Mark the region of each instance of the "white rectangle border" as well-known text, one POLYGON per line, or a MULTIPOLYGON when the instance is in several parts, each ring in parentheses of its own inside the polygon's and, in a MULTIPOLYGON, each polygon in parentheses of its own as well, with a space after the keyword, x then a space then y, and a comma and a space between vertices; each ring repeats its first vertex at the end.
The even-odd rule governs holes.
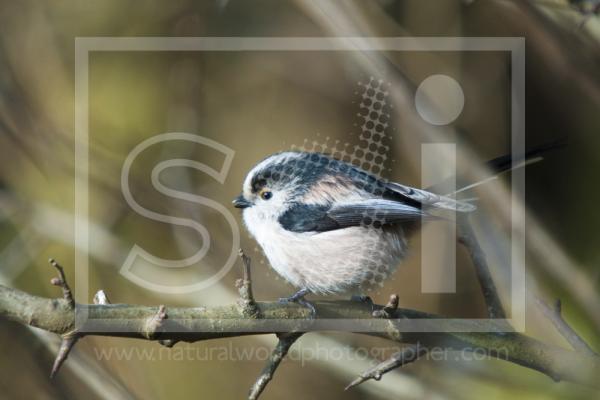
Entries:
MULTIPOLYGON (((511 154, 516 155, 525 155, 525 39, 521 37, 395 37, 370 38, 348 37, 188 37, 76 37, 75 42, 75 252, 75 295, 78 302, 85 305, 89 300, 89 180, 89 52, 150 51, 402 51, 503 51, 511 53, 511 154)), ((400 330, 418 332, 447 332, 449 326, 461 327, 465 322, 473 328, 469 332, 486 332, 495 331, 509 323, 515 331, 521 332, 525 330, 526 291, 525 286, 525 237, 523 229, 525 218, 524 202, 525 190, 525 173, 523 168, 513 171, 511 179, 511 319, 431 319, 401 324, 400 330)), ((359 331, 361 325, 370 331, 375 327, 371 324, 354 324, 349 320, 319 320, 318 329, 313 326, 311 330, 338 330, 345 326, 348 330, 359 331)), ((76 327, 84 331, 88 316, 87 308, 77 308, 76 327)), ((516 156, 512 158, 513 166, 519 163, 516 156)), ((387 330, 387 322, 382 321, 381 328, 387 330)))

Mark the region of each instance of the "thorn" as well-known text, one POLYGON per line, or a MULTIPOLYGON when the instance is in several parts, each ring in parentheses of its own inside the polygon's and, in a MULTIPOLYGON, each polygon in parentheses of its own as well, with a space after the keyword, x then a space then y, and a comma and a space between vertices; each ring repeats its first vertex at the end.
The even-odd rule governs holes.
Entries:
POLYGON ((164 305, 160 305, 159 308, 158 312, 156 318, 157 316, 158 321, 162 322, 164 320, 168 318, 167 311, 166 313, 166 308, 164 305))
POLYGON ((357 378, 353 380, 350 384, 349 384, 343 389, 346 391, 362 383, 367 379, 362 377, 357 377, 357 378))
POLYGON ((179 342, 179 340, 171 339, 168 339, 164 340, 159 340, 158 343, 168 348, 172 348, 173 346, 179 342))
POLYGON ((62 338, 61 344, 51 371, 50 378, 53 379, 56 375, 64 362, 67 358, 71 350, 79 339, 79 335, 75 334, 71 334, 62 338))
POLYGON ((102 305, 106 305, 111 304, 106 294, 103 290, 99 290, 94 296, 93 300, 94 304, 102 305))
POLYGON ((141 332, 144 337, 150 340, 154 340, 157 332, 160 327, 161 327, 164 320, 169 318, 166 309, 165 305, 160 305, 155 315, 147 319, 146 323, 142 332, 141 332))

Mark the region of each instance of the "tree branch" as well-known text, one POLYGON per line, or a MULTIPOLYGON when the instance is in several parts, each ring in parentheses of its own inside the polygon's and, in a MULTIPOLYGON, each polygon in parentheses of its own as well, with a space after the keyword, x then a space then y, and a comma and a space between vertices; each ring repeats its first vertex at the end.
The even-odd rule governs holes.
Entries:
POLYGON ((364 382, 371 379, 379 381, 384 374, 395 369, 417 360, 428 351, 427 349, 420 347, 418 343, 415 345, 411 345, 407 346, 400 351, 394 354, 388 359, 367 370, 362 373, 348 385, 344 388, 347 390, 364 382))
POLYGON ((276 370, 283 359, 284 359, 292 345, 301 337, 303 333, 291 333, 287 334, 279 334, 278 337, 279 341, 272 353, 266 365, 254 384, 251 389, 248 398, 250 400, 256 400, 264 390, 269 382, 271 381, 276 370))
MULTIPOLYGON (((439 320, 448 332, 422 333, 401 331, 400 321, 412 324, 437 316, 414 310, 398 308, 392 316, 392 320, 373 318, 371 314, 375 310, 381 310, 384 306, 351 301, 322 301, 314 303, 318 314, 311 319, 308 310, 295 304, 282 304, 278 302, 256 302, 263 318, 249 318, 243 315, 237 304, 203 308, 169 307, 169 318, 162 321, 161 330, 150 340, 170 340, 192 342, 211 339, 281 332, 301 332, 311 330, 333 330, 331 323, 333 318, 353 319, 361 329, 357 333, 384 338, 399 343, 418 344, 426 349, 439 346, 462 351, 477 351, 539 371, 553 378, 600 387, 597 377, 600 370, 600 358, 547 344, 519 333, 480 332, 487 327, 486 322, 478 321, 449 322, 439 320)), ((0 285, 0 316, 61 335, 75 331, 75 313, 70 308, 66 299, 51 299, 34 296, 18 290, 0 285)), ((78 312, 87 313, 87 320, 79 332, 80 336, 93 335, 148 339, 143 332, 148 319, 156 316, 156 307, 120 304, 93 305, 77 305, 78 312)))
POLYGON ((506 318, 506 314, 503 307, 488 266, 485 254, 481 248, 473 230, 471 226, 467 215, 463 216, 459 216, 458 224, 459 232, 459 240, 465 247, 468 251, 474 265, 477 278, 481 287, 487 308, 489 318, 506 318))
MULTIPOLYGON (((261 394, 295 341, 305 332, 323 330, 343 330, 343 320, 352 320, 350 327, 354 332, 378 337, 410 345, 384 362, 364 372, 346 388, 352 387, 369 379, 378 379, 385 373, 415 360, 432 348, 442 346, 454 350, 483 352, 490 356, 512 362, 543 373, 555 380, 564 380, 586 384, 600 388, 596 375, 600 370, 600 359, 562 319, 558 305, 550 317, 574 348, 586 350, 581 353, 546 344, 519 333, 490 330, 491 321, 481 320, 456 321, 414 310, 398 308, 398 295, 391 295, 385 307, 368 302, 344 301, 323 301, 315 303, 316 315, 312 315, 306 308, 292 303, 268 302, 255 302, 252 292, 250 269, 250 259, 240 251, 243 267, 243 278, 237 282, 241 300, 233 304, 208 308, 170 308, 168 315, 165 306, 153 307, 110 303, 105 293, 100 290, 94 297, 94 304, 80 305, 75 303, 62 268, 53 260, 49 261, 58 271, 60 277, 52 279, 52 283, 63 288, 63 299, 46 299, 0 285, 0 316, 60 335, 63 339, 50 376, 55 375, 78 339, 88 335, 110 336, 154 340, 170 348, 179 341, 192 342, 211 339, 269 333, 278 335, 279 341, 267 364, 250 391, 249 398, 256 399, 261 394), (432 330, 431 320, 434 320, 436 329, 432 330), (83 318, 75 319, 80 312, 83 318)), ((471 253, 491 316, 500 317, 504 315, 483 254, 466 220, 461 225, 461 239, 471 253)))
POLYGON ((562 307, 560 299, 556 300, 553 308, 538 298, 536 300, 538 305, 543 313, 553 324, 558 331, 575 350, 585 353, 591 356, 599 356, 575 331, 562 317, 562 307))

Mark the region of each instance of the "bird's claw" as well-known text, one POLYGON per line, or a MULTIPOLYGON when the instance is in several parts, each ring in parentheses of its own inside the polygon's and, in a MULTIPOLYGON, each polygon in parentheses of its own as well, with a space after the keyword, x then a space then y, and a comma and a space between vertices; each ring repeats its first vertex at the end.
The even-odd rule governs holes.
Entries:
POLYGON ((316 309, 314 305, 305 299, 305 296, 309 293, 307 289, 302 289, 295 293, 291 296, 282 298, 279 298, 279 303, 285 304, 292 303, 296 303, 300 305, 309 309, 311 317, 315 318, 316 314, 316 309))
POLYGON ((302 298, 297 301, 297 303, 309 309, 311 318, 314 318, 316 315, 316 309, 314 305, 310 302, 302 298))

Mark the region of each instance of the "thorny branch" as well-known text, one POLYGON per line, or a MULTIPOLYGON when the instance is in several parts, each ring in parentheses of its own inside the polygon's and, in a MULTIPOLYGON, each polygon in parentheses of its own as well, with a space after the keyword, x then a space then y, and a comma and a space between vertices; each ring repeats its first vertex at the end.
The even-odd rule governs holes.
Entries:
MULTIPOLYGON (((417 346, 408 346, 401 351, 392 355, 390 358, 363 372, 344 389, 347 390, 364 382, 370 379, 373 379, 379 381, 384 374, 411 362, 416 361, 421 354, 417 352, 422 350, 417 346), (414 350, 414 354, 410 352, 414 350)), ((373 311, 371 315, 375 318, 393 319, 399 305, 399 296, 396 294, 392 294, 387 303, 383 308, 373 311)))
POLYGON ((422 347, 421 348, 418 343, 415 345, 408 345, 400 351, 394 354, 388 359, 361 373, 358 377, 345 387, 345 391, 364 382, 371 379, 380 380, 383 375, 388 372, 395 369, 417 360, 428 351, 427 349, 422 347))
POLYGON ((251 388, 248 398, 252 400, 258 399, 261 394, 272 379, 275 372, 282 360, 284 359, 292 345, 304 334, 302 333, 286 333, 277 335, 279 340, 270 357, 266 365, 254 384, 251 388))
MULTIPOLYGON (((335 330, 337 325, 326 325, 336 318, 349 319, 357 322, 355 333, 370 335, 408 345, 405 349, 373 368, 362 373, 349 387, 354 386, 369 379, 377 379, 389 371, 416 360, 431 348, 439 346, 462 351, 484 351, 489 355, 541 372, 556 380, 572 381, 600 388, 597 375, 600 370, 600 357, 591 351, 574 351, 547 344, 518 332, 489 332, 487 323, 481 321, 445 322, 441 317, 414 310, 398 308, 398 296, 392 295, 385 306, 365 302, 347 301, 320 301, 315 303, 317 314, 312 317, 304 307, 276 302, 256 302, 252 296, 249 259, 243 257, 244 273, 240 293, 243 303, 201 308, 169 307, 168 317, 165 306, 155 307, 110 303, 102 290, 95 295, 95 304, 75 304, 61 268, 54 262, 60 276, 52 281, 63 288, 63 299, 43 298, 0 285, 0 316, 60 335, 63 340, 51 374, 56 373, 78 339, 88 335, 124 337, 157 341, 169 347, 180 341, 188 342, 260 334, 277 334, 279 341, 266 366, 251 389, 250 398, 258 398, 294 342, 305 332, 317 330, 335 330), (446 329, 442 332, 418 332, 403 330, 402 323, 419 324, 436 318, 446 329), (86 313, 88 318, 81 327, 75 325, 75 311, 86 313), (247 313, 249 307, 257 312, 247 313)), ((550 319, 559 322, 560 327, 568 326, 562 318, 556 320, 557 308, 550 319)), ((584 349, 578 344, 575 349, 584 349)))
MULTIPOLYGON (((489 269, 485 255, 480 246, 468 219, 468 215, 460 218, 458 222, 459 232, 459 241, 463 244, 470 254, 486 305, 489 318, 507 318, 489 269)), ((426 348, 418 347, 408 347, 372 368, 364 372, 345 388, 348 389, 362 383, 367 380, 372 379, 379 380, 382 375, 406 364, 415 361, 426 352, 426 348)), ((398 307, 399 300, 397 295, 392 295, 386 306, 379 310, 373 311, 373 317, 380 318, 391 318, 398 307)))

